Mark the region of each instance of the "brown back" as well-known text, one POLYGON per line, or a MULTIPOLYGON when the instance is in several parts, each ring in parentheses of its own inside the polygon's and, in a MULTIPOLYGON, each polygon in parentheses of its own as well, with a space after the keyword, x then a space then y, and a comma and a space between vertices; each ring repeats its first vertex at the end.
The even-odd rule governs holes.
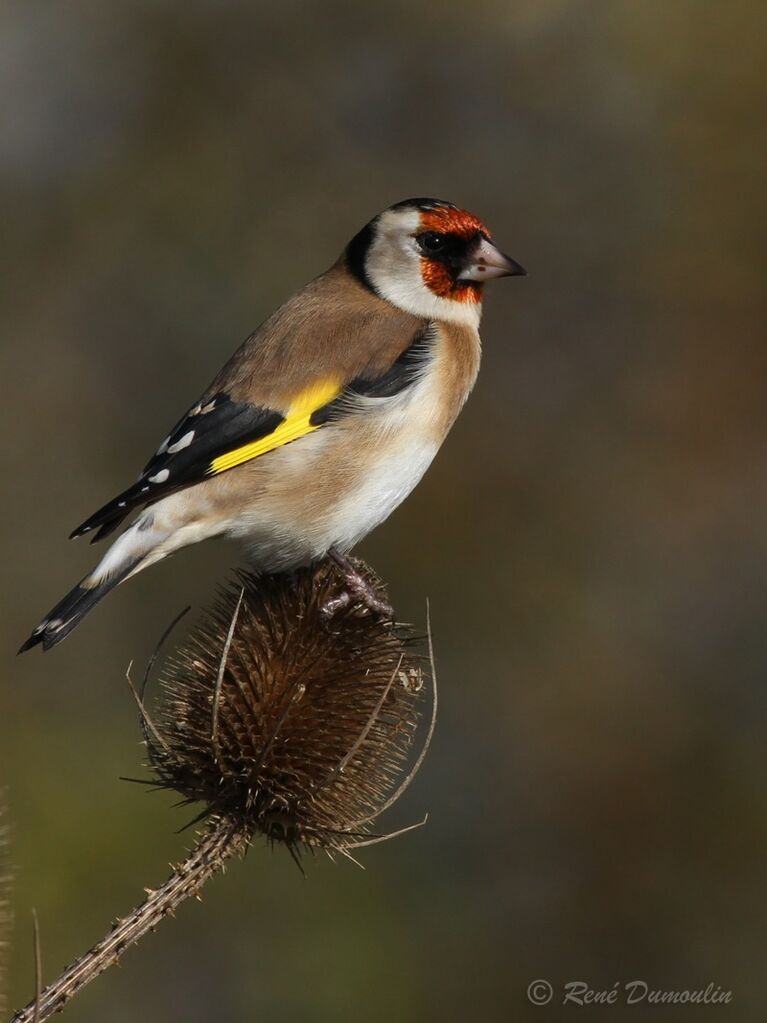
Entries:
POLYGON ((341 384, 360 376, 375 376, 385 371, 408 346, 417 332, 425 326, 425 320, 399 310, 367 289, 349 273, 343 262, 339 262, 298 291, 256 330, 232 356, 209 387, 206 397, 224 390, 237 400, 248 400, 258 405, 280 410, 288 407, 293 397, 313 384, 336 376, 341 384))

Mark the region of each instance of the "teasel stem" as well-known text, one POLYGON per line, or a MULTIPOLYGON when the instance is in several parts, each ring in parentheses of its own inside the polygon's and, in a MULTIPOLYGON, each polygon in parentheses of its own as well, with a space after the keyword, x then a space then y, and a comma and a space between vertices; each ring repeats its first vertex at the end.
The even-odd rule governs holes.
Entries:
POLYGON ((12 923, 11 903, 12 871, 9 859, 9 830, 7 822, 7 813, 4 790, 0 790, 0 1013, 4 1018, 7 1007, 6 996, 7 975, 11 949, 10 944, 10 935, 12 923))
POLYGON ((32 1001, 12 1017, 11 1023, 42 1023, 60 1010, 85 986, 110 967, 117 964, 123 952, 156 927, 165 916, 170 915, 186 900, 197 895, 203 884, 212 876, 222 871, 230 858, 243 856, 252 837, 230 821, 220 818, 210 823, 184 861, 176 866, 164 884, 158 889, 147 889, 147 896, 141 904, 113 925, 108 934, 67 968, 32 1001))

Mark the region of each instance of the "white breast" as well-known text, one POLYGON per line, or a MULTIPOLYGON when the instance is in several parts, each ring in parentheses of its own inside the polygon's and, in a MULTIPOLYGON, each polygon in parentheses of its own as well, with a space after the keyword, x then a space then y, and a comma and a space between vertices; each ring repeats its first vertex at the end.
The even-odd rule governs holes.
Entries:
POLYGON ((343 550, 348 550, 387 518, 412 491, 425 473, 439 449, 442 438, 437 435, 434 426, 439 417, 441 397, 437 375, 433 372, 426 375, 416 387, 394 399, 380 402, 380 410, 367 412, 372 422, 377 419, 378 425, 373 428, 380 436, 380 444, 370 446, 376 454, 369 462, 356 487, 336 504, 333 517, 336 534, 333 544, 343 550))
POLYGON ((333 545, 344 551, 348 551, 391 514, 416 486, 431 463, 438 449, 438 445, 431 441, 414 438, 413 442, 400 444, 396 451, 382 456, 371 466, 369 474, 356 490, 338 503, 333 514, 333 545))

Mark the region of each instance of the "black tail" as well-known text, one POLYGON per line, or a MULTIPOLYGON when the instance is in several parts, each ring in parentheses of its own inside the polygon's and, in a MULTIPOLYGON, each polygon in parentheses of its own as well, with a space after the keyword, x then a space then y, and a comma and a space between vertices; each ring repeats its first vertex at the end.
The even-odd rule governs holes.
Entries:
POLYGON ((45 652, 67 637, 96 605, 114 588, 122 581, 134 566, 135 561, 125 571, 119 572, 101 582, 91 586, 86 585, 88 576, 76 586, 53 608, 18 651, 20 654, 40 644, 45 652))

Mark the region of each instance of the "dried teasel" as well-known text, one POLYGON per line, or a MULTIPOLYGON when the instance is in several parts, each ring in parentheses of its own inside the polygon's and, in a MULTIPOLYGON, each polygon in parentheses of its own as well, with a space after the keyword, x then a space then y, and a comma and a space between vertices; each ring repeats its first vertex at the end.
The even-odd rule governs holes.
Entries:
MULTIPOLYGON (((391 801, 414 739, 427 664, 409 630, 377 617, 353 602, 327 615, 343 583, 330 561, 283 576, 259 577, 243 572, 221 594, 182 648, 170 659, 162 675, 160 707, 145 736, 157 784, 178 791, 189 803, 203 803, 202 816, 226 820, 247 837, 260 833, 297 851, 303 847, 342 851, 370 841, 361 835, 391 801)), ((367 582, 380 591, 381 583, 364 567, 367 582)))
MULTIPOLYGON (((243 855, 256 835, 285 844, 298 863, 302 849, 338 852, 352 858, 350 850, 398 835, 370 834, 374 821, 399 798, 423 762, 436 720, 436 694, 430 633, 427 658, 419 649, 411 630, 373 614, 346 590, 344 578, 331 560, 289 574, 261 577, 242 572, 222 590, 217 601, 165 665, 151 715, 144 705, 144 690, 158 653, 150 661, 140 693, 127 676, 140 710, 154 787, 178 791, 184 803, 202 805, 193 823, 205 822, 195 846, 160 888, 147 890, 147 898, 12 1019, 18 1023, 44 1021, 187 898, 234 857, 243 855), (424 744, 408 771, 421 701, 431 679, 432 709, 424 744)), ((356 570, 381 598, 383 585, 362 562, 355 562, 356 570)))

